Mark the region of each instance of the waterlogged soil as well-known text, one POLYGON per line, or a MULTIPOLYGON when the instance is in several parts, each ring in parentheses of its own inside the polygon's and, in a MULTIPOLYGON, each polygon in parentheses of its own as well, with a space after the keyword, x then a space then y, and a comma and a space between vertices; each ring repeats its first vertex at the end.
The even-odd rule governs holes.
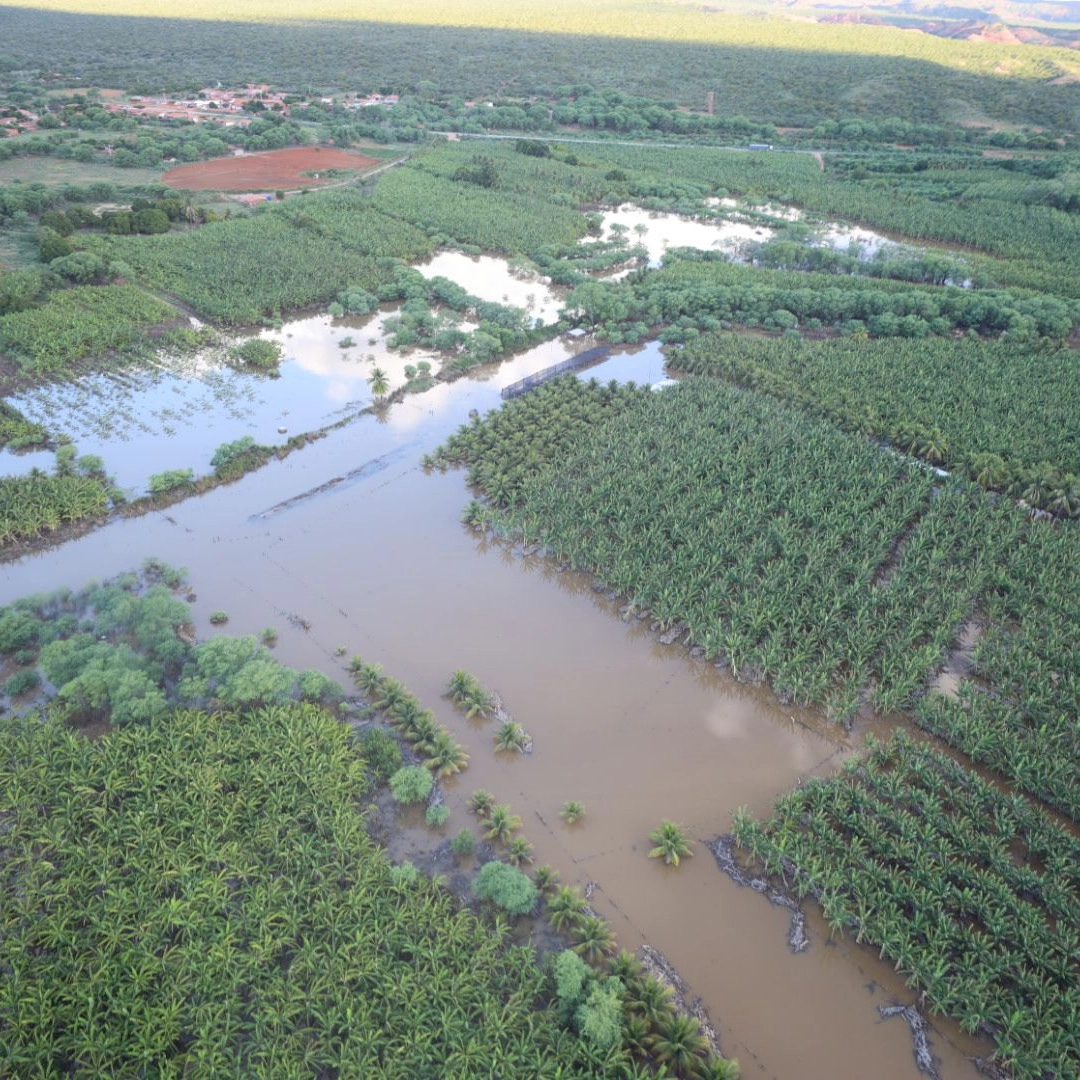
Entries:
MULTIPOLYGON (((620 601, 596 590, 589 579, 468 532, 458 520, 469 495, 461 472, 426 474, 417 462, 470 414, 498 404, 500 388, 565 357, 570 346, 556 340, 496 368, 411 396, 233 484, 140 518, 119 520, 56 549, 0 567, 0 601, 120 573, 152 555, 187 568, 196 593, 190 608, 199 637, 211 635, 210 612, 225 610, 231 635, 278 629, 278 657, 296 667, 318 666, 347 684, 345 665, 353 654, 382 663, 422 699, 469 749, 467 772, 443 784, 452 819, 441 834, 417 827, 394 841, 395 852, 418 858, 473 819, 463 805, 474 788, 485 787, 521 815, 538 863, 551 863, 566 881, 590 889, 592 907, 611 921, 622 946, 636 950, 646 942, 665 955, 710 1013, 725 1053, 740 1058, 745 1075, 810 1080, 871 1076, 884 1080, 916 1077, 909 1028, 900 1018, 882 1022, 877 1006, 911 1003, 914 996, 873 950, 830 936, 812 907, 806 914, 810 948, 794 957, 786 944, 790 913, 721 874, 706 844, 729 827, 736 806, 766 814, 776 797, 808 775, 831 773, 853 748, 815 714, 780 707, 766 690, 737 684, 675 643, 662 646, 644 621, 620 617, 620 601), (496 692, 534 740, 531 755, 494 752, 492 722, 465 720, 441 695, 448 674, 463 666, 496 692), (647 834, 665 817, 684 823, 696 841, 695 854, 676 870, 649 859, 647 834), (569 798, 585 802, 585 818, 568 828, 557 813, 569 798)), ((964 1054, 989 1050, 965 1041, 953 1026, 937 1024, 930 1038, 946 1080, 976 1075, 964 1054)), ((655 357, 649 347, 635 353, 644 372, 623 358, 623 378, 652 379, 655 357)))

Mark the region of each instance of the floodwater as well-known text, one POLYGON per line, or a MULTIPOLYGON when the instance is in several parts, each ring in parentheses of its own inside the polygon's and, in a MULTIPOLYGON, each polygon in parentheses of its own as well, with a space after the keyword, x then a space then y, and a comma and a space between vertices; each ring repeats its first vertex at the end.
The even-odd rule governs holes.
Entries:
POLYGON ((526 310, 536 323, 551 324, 557 321, 563 304, 562 293, 552 289, 549 279, 526 269, 512 266, 504 259, 486 255, 470 256, 460 252, 443 251, 415 267, 427 278, 444 277, 455 282, 480 299, 526 310))
MULTIPOLYGON (((676 871, 647 858, 648 834, 664 817, 683 822, 699 842, 728 830, 732 811, 743 804, 759 815, 803 776, 832 772, 852 747, 814 713, 783 708, 764 690, 739 685, 676 645, 660 646, 641 621, 623 621, 616 602, 594 591, 588 579, 468 532, 458 520, 469 495, 461 472, 425 474, 417 462, 470 414, 498 404, 500 388, 590 343, 552 341, 503 365, 407 398, 378 417, 367 416, 237 482, 140 518, 119 520, 65 545, 0 567, 0 601, 120 573, 152 555, 187 568, 196 593, 191 613, 200 637, 212 634, 209 614, 224 609, 232 635, 279 629, 278 657, 296 667, 317 666, 348 683, 344 665, 352 654, 380 662, 431 707, 469 749, 470 767, 444 784, 453 815, 446 835, 472 820, 463 807, 472 789, 485 787, 521 814, 538 863, 551 863, 568 883, 595 883, 594 905, 630 950, 647 941, 666 955, 711 1012, 725 1053, 740 1058, 745 1076, 803 1080, 868 1077, 908 1080, 916 1076, 908 1030, 901 1020, 880 1022, 874 1006, 915 997, 873 951, 829 936, 811 913, 811 949, 795 957, 786 948, 787 913, 721 875, 703 843, 676 871), (496 691, 535 740, 531 756, 493 752, 492 724, 467 721, 440 696, 448 674, 463 666, 496 691), (586 803, 586 817, 572 829, 562 824, 557 811, 568 798, 586 803)), ((963 1054, 974 1048, 948 1025, 932 1037, 945 1080, 976 1076, 963 1054)), ((651 382, 659 354, 650 346, 610 360, 624 378, 651 382)), ((341 376, 341 401, 350 398, 352 384, 341 376)))
MULTIPOLYGON (((749 208, 732 199, 705 200, 714 207, 722 207, 722 215, 701 219, 688 218, 673 214, 646 210, 628 203, 603 214, 602 239, 609 240, 622 235, 630 245, 647 249, 649 268, 659 268, 668 249, 685 247, 726 253, 733 261, 746 261, 750 248, 773 238, 784 223, 805 220, 799 210, 767 205, 749 208)), ((811 230, 807 242, 819 246, 826 246, 869 260, 882 248, 898 246, 885 237, 862 227, 830 222, 810 225, 811 230)), ((615 281, 629 271, 622 270, 605 277, 615 281)))

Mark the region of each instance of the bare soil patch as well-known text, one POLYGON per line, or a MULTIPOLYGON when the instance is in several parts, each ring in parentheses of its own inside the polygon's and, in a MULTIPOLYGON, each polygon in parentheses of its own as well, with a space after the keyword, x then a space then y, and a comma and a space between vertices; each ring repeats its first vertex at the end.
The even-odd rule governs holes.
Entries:
POLYGON ((176 189, 196 190, 247 191, 315 186, 333 181, 334 177, 325 177, 328 170, 362 171, 378 164, 377 160, 352 152, 333 148, 301 147, 219 158, 181 166, 170 170, 162 176, 162 182, 176 189))

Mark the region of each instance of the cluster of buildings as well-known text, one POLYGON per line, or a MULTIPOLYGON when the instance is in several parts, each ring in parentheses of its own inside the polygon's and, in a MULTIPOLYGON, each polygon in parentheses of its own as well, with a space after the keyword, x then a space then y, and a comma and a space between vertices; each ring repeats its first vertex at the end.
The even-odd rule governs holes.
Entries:
POLYGON ((107 111, 140 118, 157 119, 182 119, 197 123, 210 122, 226 127, 247 127, 252 121, 251 112, 266 108, 288 116, 289 108, 283 93, 272 90, 268 84, 248 84, 241 88, 205 88, 192 98, 149 97, 135 95, 123 100, 105 102, 102 107, 107 111))
POLYGON ((24 133, 35 132, 38 128, 38 115, 30 111, 10 106, 0 108, 0 138, 11 137, 24 133))

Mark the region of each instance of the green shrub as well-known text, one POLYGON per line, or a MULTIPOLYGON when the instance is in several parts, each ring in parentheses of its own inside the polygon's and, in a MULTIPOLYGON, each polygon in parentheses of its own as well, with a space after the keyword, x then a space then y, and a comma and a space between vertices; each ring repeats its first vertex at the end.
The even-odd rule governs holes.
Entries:
POLYGON ((520 870, 505 863, 493 861, 482 866, 472 885, 473 892, 479 899, 492 901, 495 905, 511 915, 524 915, 533 910, 539 896, 531 879, 520 870))
POLYGON ((476 848, 476 840, 474 834, 467 828, 462 828, 453 838, 450 845, 453 853, 458 856, 464 857, 473 854, 476 848))
POLYGON ((449 808, 444 804, 431 805, 427 810, 425 816, 426 823, 433 828, 440 828, 445 825, 449 817, 449 808))
POLYGON ((149 492, 153 495, 161 495, 193 484, 194 480, 193 470, 189 469, 167 471, 151 475, 149 482, 149 492))
POLYGON ((391 793, 395 801, 404 804, 409 804, 422 802, 429 796, 434 784, 433 776, 425 767, 416 765, 402 767, 390 777, 389 782, 391 793))
POLYGON ((390 866, 389 873, 390 880, 393 885, 400 887, 406 887, 414 885, 419 879, 420 874, 416 866, 409 862, 405 862, 399 865, 390 866))
POLYGON ((24 670, 13 674, 3 685, 3 693, 12 697, 16 697, 40 686, 40 678, 36 670, 24 670))
POLYGON ((226 624, 228 621, 228 616, 226 612, 222 610, 216 610, 210 614, 209 619, 211 624, 216 626, 226 624))
POLYGON ((401 768, 402 758, 400 746, 394 737, 385 729, 377 727, 369 727, 363 731, 360 738, 363 756, 370 770, 383 781, 387 780, 401 768))
POLYGON ((280 362, 282 355, 282 347, 280 343, 258 338, 252 338, 231 350, 232 357, 247 366, 266 371, 275 370, 280 362))
POLYGON ((343 691, 337 682, 322 672, 315 669, 307 669, 300 674, 298 681, 298 686, 301 698, 306 701, 327 703, 339 701, 343 696, 343 691))

